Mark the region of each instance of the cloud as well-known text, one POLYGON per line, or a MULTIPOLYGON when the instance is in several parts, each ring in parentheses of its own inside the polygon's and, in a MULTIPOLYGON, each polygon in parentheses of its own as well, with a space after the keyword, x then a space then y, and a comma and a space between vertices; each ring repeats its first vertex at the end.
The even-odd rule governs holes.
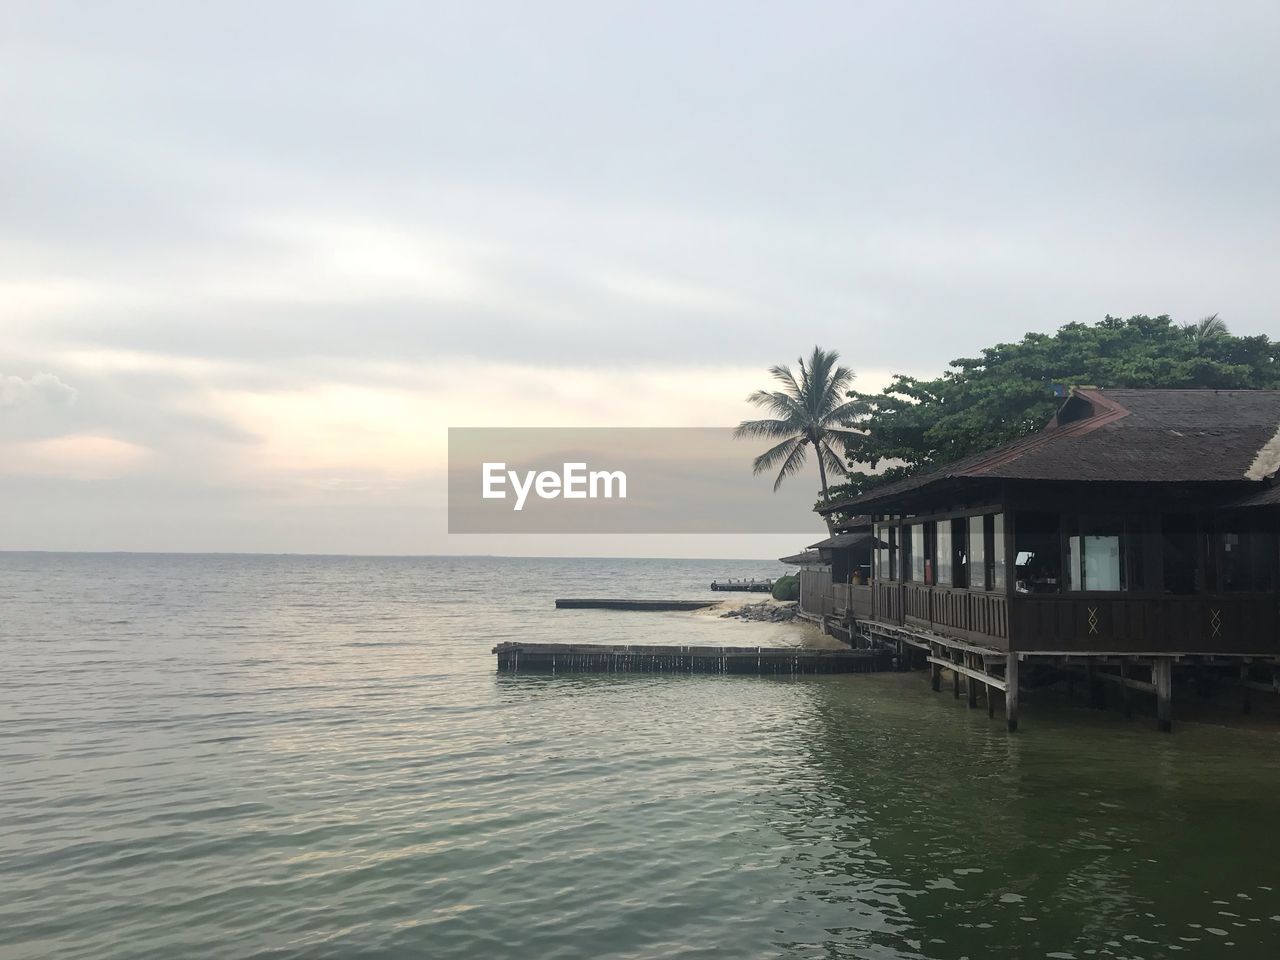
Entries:
POLYGON ((76 389, 63 382, 55 375, 48 373, 38 373, 29 378, 24 378, 11 375, 0 375, 0 412, 31 406, 50 407, 68 406, 76 402, 78 393, 76 389))
POLYGON ((1161 18, 1089 0, 1031 12, 932 2, 903 6, 814 5, 802 16, 724 0, 691 5, 473 4, 450 10, 395 0, 332 21, 299 0, 283 0, 246 18, 243 5, 18 4, 0 62, 0 87, 11 90, 0 131, 0 182, 13 183, 0 224, 0 335, 6 373, 0 384, 0 456, 26 465, 0 489, 0 532, 24 525, 26 544, 451 551, 436 515, 425 532, 405 520, 439 509, 432 486, 447 425, 726 425, 753 414, 742 397, 768 381, 764 369, 818 345, 838 349, 870 390, 894 371, 928 374, 989 344, 1110 313, 1165 312, 1189 320, 1218 310, 1239 333, 1274 329, 1280 115, 1275 109, 1277 4, 1244 0, 1226 9, 1173 0, 1161 18), (151 513, 173 519, 171 540, 153 541, 151 513))
POLYGON ((113 437, 89 435, 72 435, 44 440, 0 444, 0 475, 57 478, 81 480, 102 480, 113 479, 135 472, 145 464, 151 455, 146 448, 113 437))

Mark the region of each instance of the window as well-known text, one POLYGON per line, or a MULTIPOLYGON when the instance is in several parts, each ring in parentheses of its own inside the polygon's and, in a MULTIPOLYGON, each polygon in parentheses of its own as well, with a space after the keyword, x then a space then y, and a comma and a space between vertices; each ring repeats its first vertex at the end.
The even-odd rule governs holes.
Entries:
POLYGON ((1065 581, 1066 589, 1076 591, 1121 591, 1127 588, 1124 527, 1122 522, 1105 522, 1092 519, 1084 519, 1078 522, 1071 517, 1068 521, 1068 565, 1065 581))
POLYGON ((968 526, 966 575, 967 583, 970 589, 989 589, 985 560, 986 537, 984 527, 986 518, 978 516, 968 518, 968 526))
POLYGON ((896 550, 897 528, 890 524, 886 523, 878 525, 875 529, 875 539, 874 548, 875 566, 874 575, 878 580, 891 581, 896 579, 896 550))
POLYGON ((917 582, 925 582, 925 530, 923 524, 913 524, 908 529, 909 535, 904 534, 904 542, 903 547, 907 554, 904 558, 904 578, 917 582))
POLYGON ((1002 592, 1007 589, 1004 518, 1002 513, 988 514, 984 518, 984 542, 986 557, 987 580, 989 589, 1002 592))
POLYGON ((948 520, 942 520, 930 525, 934 528, 935 541, 933 554, 935 561, 935 578, 934 582, 940 585, 951 585, 953 581, 953 560, 952 523, 948 520))
POLYGON ((1243 521, 1236 520, 1226 523, 1216 536, 1220 555, 1219 580, 1221 590, 1231 592, 1250 591, 1263 592, 1273 590, 1276 580, 1276 539, 1274 534, 1267 531, 1247 529, 1243 521))
POLYGON ((1202 582, 1198 541, 1196 516, 1188 514, 1167 514, 1162 517, 1161 545, 1162 549, 1163 588, 1166 593, 1179 594, 1192 594, 1198 591, 1202 582))
POLYGON ((1057 513, 1023 512, 1016 515, 1014 529, 1015 571, 1015 589, 1020 593, 1055 593, 1060 591, 1062 561, 1060 535, 1060 517, 1057 513))
POLYGON ((952 569, 953 585, 957 587, 964 587, 968 585, 968 523, 966 518, 957 518, 950 521, 953 560, 952 569))

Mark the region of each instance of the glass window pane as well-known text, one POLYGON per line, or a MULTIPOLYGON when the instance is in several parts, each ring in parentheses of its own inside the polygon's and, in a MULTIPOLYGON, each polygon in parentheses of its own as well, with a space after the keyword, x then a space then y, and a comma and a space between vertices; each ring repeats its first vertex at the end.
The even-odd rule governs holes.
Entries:
POLYGON ((1163 588, 1165 592, 1175 594, 1192 594, 1197 592, 1200 579, 1199 552, 1197 548, 1196 518, 1189 514, 1167 514, 1162 517, 1162 548, 1163 588))
POLYGON ((1272 589, 1275 581, 1276 540, 1272 532, 1249 528, 1259 521, 1252 518, 1227 520, 1217 535, 1217 545, 1220 555, 1219 582, 1223 591, 1267 591, 1272 589))
POLYGON ((967 520, 963 518, 957 518, 950 522, 951 530, 953 562, 952 567, 953 584, 958 587, 964 587, 968 585, 968 527, 967 520))
POLYGON ((1056 593, 1061 589, 1062 564, 1059 515, 1055 513, 1021 512, 1016 515, 1014 527, 1015 573, 1017 591, 1021 593, 1056 593))
POLYGON ((1003 592, 1007 588, 1004 520, 1002 512, 985 517, 985 534, 989 589, 1003 592))
POLYGON ((917 582, 923 582, 925 578, 925 530, 923 524, 913 524, 910 528, 910 548, 911 554, 910 579, 917 582))
POLYGON ((942 585, 951 585, 953 581, 952 569, 953 557, 953 546, 951 532, 951 522, 946 520, 935 523, 936 538, 935 551, 935 563, 936 583, 942 585))
POLYGON ((984 527, 984 518, 980 516, 969 517, 967 569, 968 586, 972 589, 987 589, 985 562, 985 551, 986 541, 984 527))
POLYGON ((1064 528, 1067 533, 1067 569, 1064 580, 1067 590, 1102 591, 1122 591, 1126 589, 1126 544, 1124 520, 1086 517, 1079 520, 1069 517, 1064 519, 1064 528))

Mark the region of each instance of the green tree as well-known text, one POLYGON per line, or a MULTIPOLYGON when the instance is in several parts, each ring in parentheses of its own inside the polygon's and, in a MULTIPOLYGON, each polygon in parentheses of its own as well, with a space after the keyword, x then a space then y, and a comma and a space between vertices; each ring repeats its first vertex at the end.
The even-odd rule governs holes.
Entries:
POLYGON ((941 376, 931 379, 898 375, 881 394, 850 393, 850 397, 866 405, 846 446, 851 469, 846 483, 831 490, 832 497, 851 496, 885 482, 958 459, 1039 430, 1060 404, 1050 388, 1054 384, 1126 388, 1280 388, 1280 345, 1265 336, 1232 336, 1216 313, 1196 324, 1180 327, 1167 316, 1108 317, 1094 325, 1071 323, 1052 334, 1029 333, 1021 341, 985 348, 978 357, 956 359, 941 376), (867 471, 887 462, 891 468, 877 475, 867 471))
POLYGON ((1229 335, 1229 330, 1226 324, 1216 312, 1193 324, 1186 324, 1183 328, 1190 337, 1197 341, 1203 341, 1216 336, 1229 335))
POLYGON ((802 469, 811 446, 817 460, 823 502, 829 496, 828 471, 838 474, 846 473, 842 453, 856 436, 847 426, 864 407, 861 400, 846 398, 855 376, 852 370, 838 365, 839 354, 816 347, 807 363, 803 358, 798 360, 799 378, 785 365, 771 367, 768 373, 783 386, 780 390, 758 390, 747 398, 749 402, 774 414, 774 419, 744 420, 734 432, 736 438, 766 439, 780 441, 753 460, 753 473, 758 474, 778 469, 773 490, 778 489, 784 479, 802 469))

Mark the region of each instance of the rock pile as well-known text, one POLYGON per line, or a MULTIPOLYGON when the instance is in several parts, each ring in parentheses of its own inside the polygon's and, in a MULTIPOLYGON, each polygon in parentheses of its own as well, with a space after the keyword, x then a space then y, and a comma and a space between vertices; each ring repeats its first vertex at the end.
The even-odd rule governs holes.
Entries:
POLYGON ((787 622, 793 620, 797 615, 798 603, 776 604, 765 600, 758 603, 748 604, 721 614, 721 618, 735 618, 753 621, 778 622, 787 622))

